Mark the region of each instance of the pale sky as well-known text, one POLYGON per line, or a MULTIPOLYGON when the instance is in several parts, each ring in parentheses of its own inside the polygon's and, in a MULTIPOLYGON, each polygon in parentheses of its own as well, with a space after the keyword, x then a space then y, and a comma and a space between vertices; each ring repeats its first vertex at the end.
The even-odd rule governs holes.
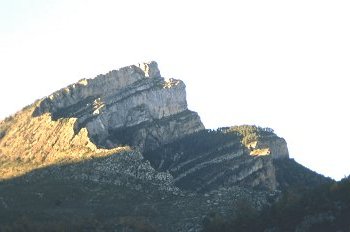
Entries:
POLYGON ((350 75, 350 2, 341 0, 317 1, 304 0, 284 1, 279 0, 211 1, 174 1, 136 0, 118 1, 94 0, 0 0, 0 119, 14 113, 30 103, 82 78, 92 78, 99 74, 128 65, 151 60, 157 61, 163 76, 181 79, 186 83, 189 108, 198 112, 207 128, 244 124, 253 124, 273 128, 277 134, 287 140, 290 156, 309 168, 325 175, 338 179, 350 174, 350 153, 348 148, 350 127, 349 99, 350 95, 348 79, 350 75))

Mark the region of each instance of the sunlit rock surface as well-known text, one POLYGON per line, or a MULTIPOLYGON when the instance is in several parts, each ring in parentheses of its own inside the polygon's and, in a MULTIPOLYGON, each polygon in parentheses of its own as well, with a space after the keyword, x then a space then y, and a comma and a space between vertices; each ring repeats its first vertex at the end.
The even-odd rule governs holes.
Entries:
POLYGON ((33 115, 38 116, 48 112, 52 114, 53 119, 68 118, 78 118, 75 127, 77 132, 82 128, 87 128, 90 137, 97 145, 110 148, 123 144, 135 146, 142 149, 161 145, 188 134, 204 129, 199 117, 195 112, 191 112, 187 108, 185 85, 181 80, 170 79, 166 80, 161 76, 156 62, 151 62, 126 67, 98 76, 94 79, 85 79, 58 91, 43 100, 35 110, 33 115))

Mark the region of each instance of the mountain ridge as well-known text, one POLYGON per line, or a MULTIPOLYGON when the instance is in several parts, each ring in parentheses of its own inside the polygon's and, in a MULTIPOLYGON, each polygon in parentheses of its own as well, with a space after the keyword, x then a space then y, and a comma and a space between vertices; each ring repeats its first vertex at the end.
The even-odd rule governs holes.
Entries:
MULTIPOLYGON (((258 208, 262 208, 278 197, 280 192, 291 186, 303 183, 299 178, 290 178, 292 174, 283 170, 283 166, 293 170, 298 170, 300 176, 307 176, 310 187, 330 181, 315 173, 309 172, 290 160, 286 141, 275 134, 272 129, 246 125, 206 130, 198 114, 187 108, 185 85, 181 80, 163 78, 155 61, 117 69, 93 79, 83 79, 46 97, 23 109, 7 119, 0 122, 0 184, 6 186, 7 190, 0 190, 3 211, 15 218, 31 211, 30 207, 16 208, 15 202, 24 202, 16 194, 10 195, 11 191, 16 192, 21 189, 33 197, 38 192, 46 197, 34 200, 42 203, 42 208, 37 209, 38 218, 32 218, 33 221, 42 221, 44 213, 52 203, 58 201, 64 203, 64 207, 57 210, 73 210, 82 221, 86 217, 85 211, 97 217, 110 227, 122 228, 131 226, 109 221, 112 216, 120 219, 127 216, 147 218, 148 222, 156 223, 160 230, 175 231, 200 231, 201 221, 211 209, 226 215, 233 212, 238 201, 246 198, 258 208), (113 189, 123 192, 133 192, 132 196, 140 196, 142 203, 134 203, 129 199, 129 207, 139 209, 139 205, 153 205, 151 216, 146 216, 142 210, 131 211, 125 208, 119 209, 114 204, 123 201, 123 195, 104 201, 98 200, 98 206, 93 206, 88 202, 96 200, 97 189, 107 186, 108 191, 103 194, 114 194, 113 189), (69 198, 55 199, 55 195, 50 193, 50 189, 40 190, 44 182, 53 188, 60 185, 58 192, 63 192, 72 185, 80 186, 77 191, 88 191, 86 198, 73 208, 68 204, 73 204, 69 198), (155 204, 157 197, 168 199, 170 204, 181 205, 167 214, 165 206, 155 204), (102 220, 103 208, 109 205, 116 211, 102 220), (174 222, 171 215, 180 213, 177 217, 178 223, 174 222), (199 210, 186 208, 186 203, 199 210), (26 187, 33 190, 26 191, 26 187)), ((59 217, 63 222, 70 219, 59 217)))

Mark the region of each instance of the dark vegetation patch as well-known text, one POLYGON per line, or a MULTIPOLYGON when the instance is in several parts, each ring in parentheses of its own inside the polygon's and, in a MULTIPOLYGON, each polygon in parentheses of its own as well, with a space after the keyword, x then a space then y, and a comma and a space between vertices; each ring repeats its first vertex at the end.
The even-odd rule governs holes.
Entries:
POLYGON ((204 226, 204 231, 228 231, 278 231, 308 231, 312 232, 327 231, 350 231, 350 176, 338 182, 331 182, 312 188, 304 188, 300 187, 286 190, 279 199, 274 204, 259 211, 255 209, 247 202, 242 207, 237 209, 237 214, 229 219, 224 219, 218 216, 212 217, 208 216, 203 222, 204 226))
POLYGON ((279 184, 279 189, 283 190, 294 189, 298 189, 313 188, 320 185, 333 182, 332 178, 327 178, 309 169, 298 163, 293 159, 274 159, 274 164, 276 172, 276 177, 279 184))

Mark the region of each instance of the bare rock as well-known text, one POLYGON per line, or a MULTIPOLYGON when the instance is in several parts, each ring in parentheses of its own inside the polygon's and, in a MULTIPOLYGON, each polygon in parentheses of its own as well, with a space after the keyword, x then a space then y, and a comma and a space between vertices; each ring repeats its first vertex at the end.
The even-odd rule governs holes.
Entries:
POLYGON ((147 148, 147 140, 153 140, 152 145, 160 145, 185 135, 204 129, 199 117, 196 113, 189 111, 187 107, 185 85, 181 80, 170 79, 166 80, 161 76, 156 62, 152 62, 133 65, 112 71, 104 75, 100 75, 93 79, 84 79, 75 84, 69 86, 54 93, 41 101, 40 105, 34 110, 33 116, 39 116, 46 112, 51 113, 54 120, 62 118, 78 118, 75 127, 77 134, 81 128, 87 128, 89 136, 98 146, 107 147, 114 147, 123 144, 137 146, 142 150, 147 148), (126 139, 121 139, 119 134, 127 130, 134 132, 126 139), (181 120, 186 117, 186 121, 181 120))

